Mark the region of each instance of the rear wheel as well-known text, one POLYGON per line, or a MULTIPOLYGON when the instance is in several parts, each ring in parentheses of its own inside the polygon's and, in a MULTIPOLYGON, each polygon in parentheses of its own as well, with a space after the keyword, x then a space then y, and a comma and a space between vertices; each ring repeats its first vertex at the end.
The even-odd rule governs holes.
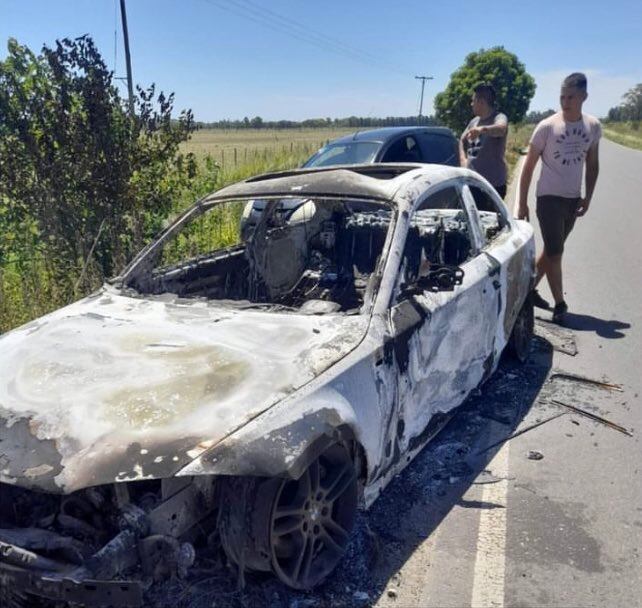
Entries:
POLYGON ((239 478, 225 481, 222 493, 220 530, 222 543, 227 555, 240 569, 261 570, 272 570, 282 582, 295 589, 309 589, 321 583, 337 565, 345 553, 354 523, 357 505, 357 478, 354 465, 348 449, 342 444, 333 444, 311 463, 298 480, 280 479, 239 478))
POLYGON ((508 344, 509 353, 521 363, 525 363, 528 358, 530 350, 530 345, 534 332, 534 311, 531 297, 529 293, 516 319, 508 344))

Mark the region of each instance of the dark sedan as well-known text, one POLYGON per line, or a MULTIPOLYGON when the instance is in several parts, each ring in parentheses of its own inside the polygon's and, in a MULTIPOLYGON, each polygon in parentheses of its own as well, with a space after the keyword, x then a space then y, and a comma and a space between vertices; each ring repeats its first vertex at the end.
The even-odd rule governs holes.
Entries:
POLYGON ((362 131, 334 140, 322 148, 303 164, 303 168, 336 165, 374 163, 401 163, 406 162, 439 164, 459 167, 458 143, 452 131, 444 127, 390 127, 372 130, 362 131))
MULTIPOLYGON (((424 163, 459 166, 458 141, 452 131, 445 127, 388 127, 374 130, 359 131, 332 141, 318 151, 303 164, 303 168, 310 168, 378 163, 424 163)), ((256 225, 267 204, 266 200, 256 199, 249 202, 244 210, 241 222, 243 234, 247 238, 256 225)), ((291 199, 281 201, 281 211, 287 214, 292 212, 303 203, 305 199, 291 199)))

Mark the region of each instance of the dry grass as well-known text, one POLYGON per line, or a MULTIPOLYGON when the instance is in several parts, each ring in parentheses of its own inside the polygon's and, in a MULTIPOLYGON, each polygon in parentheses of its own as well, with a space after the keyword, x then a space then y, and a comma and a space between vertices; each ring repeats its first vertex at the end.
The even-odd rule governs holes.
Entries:
POLYGON ((512 178, 520 155, 526 153, 531 135, 536 125, 526 124, 524 125, 510 125, 506 149, 506 160, 508 167, 509 174, 508 179, 509 183, 512 178))
POLYGON ((642 127, 639 121, 636 122, 606 123, 603 126, 603 132, 606 137, 611 140, 622 145, 642 151, 642 127))
POLYGON ((205 129, 196 131, 188 142, 182 145, 182 151, 194 153, 199 160, 209 155, 224 168, 237 167, 256 161, 267 161, 274 155, 285 155, 309 157, 317 150, 331 140, 354 131, 354 129, 346 128, 344 129, 286 129, 282 130, 260 129, 205 129))

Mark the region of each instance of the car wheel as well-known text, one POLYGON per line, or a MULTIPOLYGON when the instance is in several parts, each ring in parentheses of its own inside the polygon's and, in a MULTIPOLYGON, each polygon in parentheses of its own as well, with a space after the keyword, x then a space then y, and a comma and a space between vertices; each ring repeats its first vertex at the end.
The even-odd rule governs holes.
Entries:
POLYGON ((532 300, 530 294, 526 299, 516 319, 508 344, 510 354, 520 362, 525 363, 528 358, 530 350, 530 343, 534 334, 534 312, 532 300))
POLYGON ((346 446, 337 443, 332 445, 311 463, 299 479, 228 478, 223 481, 219 527, 223 547, 228 557, 241 570, 272 570, 283 583, 295 589, 309 589, 321 583, 335 568, 345 553, 354 523, 357 506, 357 477, 353 461, 346 446))

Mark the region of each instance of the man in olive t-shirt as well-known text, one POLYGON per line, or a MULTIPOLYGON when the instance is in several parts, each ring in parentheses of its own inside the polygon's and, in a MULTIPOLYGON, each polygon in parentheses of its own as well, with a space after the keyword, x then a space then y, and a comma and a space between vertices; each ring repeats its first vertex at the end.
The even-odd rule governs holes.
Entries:
POLYGON ((506 138, 508 127, 508 121, 506 116, 495 109, 495 92, 493 87, 487 83, 475 86, 471 104, 475 116, 470 122, 464 131, 460 139, 460 157, 461 165, 477 172, 490 182, 503 199, 506 193, 507 169, 505 159, 506 138))
MULTIPOLYGON (((575 223, 576 218, 584 216, 588 210, 599 172, 598 146, 601 135, 600 122, 592 116, 582 113, 582 106, 587 97, 587 82, 585 74, 575 73, 567 77, 562 84, 560 98, 561 111, 540 122, 533 133, 520 179, 518 219, 529 219, 527 196, 534 168, 541 157, 542 163, 541 173, 537 185, 537 214, 544 243, 544 250, 537 259, 537 273, 535 285, 546 274, 554 299, 553 322, 562 322, 568 310, 564 297, 562 278, 562 257, 565 242, 575 223), (585 196, 581 197, 582 175, 585 165, 585 196)), ((534 290, 532 297, 534 305, 543 308, 550 308, 549 304, 534 290)))

